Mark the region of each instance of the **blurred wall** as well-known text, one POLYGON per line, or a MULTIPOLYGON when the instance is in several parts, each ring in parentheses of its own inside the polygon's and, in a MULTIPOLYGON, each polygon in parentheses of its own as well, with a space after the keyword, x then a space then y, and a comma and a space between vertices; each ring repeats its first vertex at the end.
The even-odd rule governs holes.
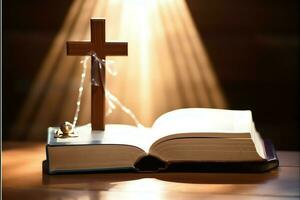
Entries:
POLYGON ((13 135, 12 128, 15 124, 18 116, 28 94, 34 80, 49 49, 52 42, 60 27, 72 1, 73 0, 66 0, 62 1, 56 0, 46 0, 41 3, 40 1, 36 0, 20 1, 16 0, 3 0, 3 7, 3 78, 3 138, 8 139, 13 135))
MULTIPOLYGON (((299 103, 298 93, 299 39, 299 2, 295 0, 286 1, 280 0, 231 0, 225 1, 211 0, 207 1, 201 0, 187 0, 190 10, 214 67, 229 104, 229 108, 236 109, 251 109, 258 129, 265 138, 271 138, 278 149, 299 149, 299 134, 298 115, 299 103)), ((44 0, 42 4, 36 0, 19 1, 15 0, 4 0, 3 5, 3 119, 3 133, 4 139, 8 139, 14 134, 11 130, 32 83, 55 35, 59 29, 72 0, 59 1, 55 0, 44 0)))
POLYGON ((299 37, 299 1, 295 0, 286 1, 282 0, 233 0, 225 1, 211 0, 207 1, 201 0, 187 0, 188 4, 213 64, 231 109, 252 109, 257 128, 265 138, 272 138, 278 148, 285 149, 299 149, 299 37))

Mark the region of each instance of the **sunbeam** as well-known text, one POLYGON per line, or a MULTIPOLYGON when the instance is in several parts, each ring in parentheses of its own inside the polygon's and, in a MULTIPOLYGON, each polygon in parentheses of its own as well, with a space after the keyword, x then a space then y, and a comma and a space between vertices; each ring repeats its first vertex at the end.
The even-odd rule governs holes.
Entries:
MULTIPOLYGON (((114 67, 118 69, 118 75, 114 77, 107 76, 107 86, 120 101, 134 112, 143 125, 151 126, 155 119, 164 112, 183 107, 206 107, 225 108, 227 104, 200 36, 196 28, 190 13, 184 0, 144 0, 74 0, 61 28, 53 42, 28 95, 17 121, 13 137, 18 138, 41 139, 45 137, 47 126, 56 126, 66 120, 71 121, 76 107, 77 92, 80 82, 81 65, 79 57, 67 57, 65 49, 65 42, 69 40, 90 40, 90 32, 89 28, 90 18, 106 18, 107 41, 128 41, 128 57, 107 57, 107 59, 115 61, 114 67)), ((78 124, 85 124, 90 122, 90 82, 86 80, 78 124)), ((133 124, 130 118, 118 108, 107 119, 107 123, 120 123, 133 124)), ((90 73, 87 73, 87 80, 90 80, 90 73)))

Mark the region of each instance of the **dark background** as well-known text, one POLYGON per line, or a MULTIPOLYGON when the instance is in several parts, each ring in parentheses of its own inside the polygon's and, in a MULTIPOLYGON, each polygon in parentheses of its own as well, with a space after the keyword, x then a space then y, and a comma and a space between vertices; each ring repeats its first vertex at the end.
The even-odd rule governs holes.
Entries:
MULTIPOLYGON (((277 149, 299 150, 299 111, 299 56, 299 0, 293 0, 229 0, 225 1, 213 0, 187 0, 190 11, 210 57, 231 109, 251 109, 258 129, 264 136, 273 140, 277 149)), ((3 6, 3 139, 9 139, 14 134, 11 130, 34 79, 53 39, 59 29, 72 0, 45 0, 41 3, 37 0, 18 1, 14 0, 4 0, 3 6)))

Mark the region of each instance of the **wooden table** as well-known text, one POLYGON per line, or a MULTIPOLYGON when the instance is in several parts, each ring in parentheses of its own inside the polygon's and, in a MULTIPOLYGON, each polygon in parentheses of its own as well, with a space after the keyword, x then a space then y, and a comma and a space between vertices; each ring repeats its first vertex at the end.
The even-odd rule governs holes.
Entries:
POLYGON ((299 199, 299 168, 299 152, 278 151, 280 163, 280 168, 270 172, 254 174, 228 173, 125 173, 87 174, 65 175, 54 175, 50 176, 42 173, 42 162, 45 158, 45 148, 44 144, 38 143, 19 143, 5 142, 3 146, 3 199, 28 199, 32 200, 39 199, 69 199, 83 200, 106 199, 136 199, 140 200, 153 199, 210 199, 228 199, 232 200, 239 199, 299 199))

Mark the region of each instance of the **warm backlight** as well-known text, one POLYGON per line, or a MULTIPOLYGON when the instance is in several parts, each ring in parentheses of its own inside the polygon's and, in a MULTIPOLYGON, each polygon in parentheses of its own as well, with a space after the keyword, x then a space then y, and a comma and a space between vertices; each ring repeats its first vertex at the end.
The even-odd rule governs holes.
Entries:
MULTIPOLYGON (((128 57, 106 57, 114 60, 118 75, 114 77, 107 76, 108 87, 115 96, 119 98, 121 102, 133 111, 145 126, 151 126, 155 119, 163 113, 177 108, 188 107, 210 107, 225 108, 226 104, 207 53, 184 0, 88 0, 75 0, 72 5, 62 26, 51 46, 49 52, 41 66, 40 71, 25 102, 17 122, 16 131, 21 134, 15 137, 40 139, 45 137, 47 126, 56 126, 66 120, 72 121, 76 106, 77 93, 80 82, 80 74, 82 70, 79 57, 66 56, 65 45, 66 41, 90 40, 90 18, 106 18, 106 41, 128 41, 128 57)), ((84 91, 78 124, 90 123, 90 73, 88 73, 84 91)), ((107 123, 124 123, 133 124, 132 120, 118 108, 107 119, 107 123)))

